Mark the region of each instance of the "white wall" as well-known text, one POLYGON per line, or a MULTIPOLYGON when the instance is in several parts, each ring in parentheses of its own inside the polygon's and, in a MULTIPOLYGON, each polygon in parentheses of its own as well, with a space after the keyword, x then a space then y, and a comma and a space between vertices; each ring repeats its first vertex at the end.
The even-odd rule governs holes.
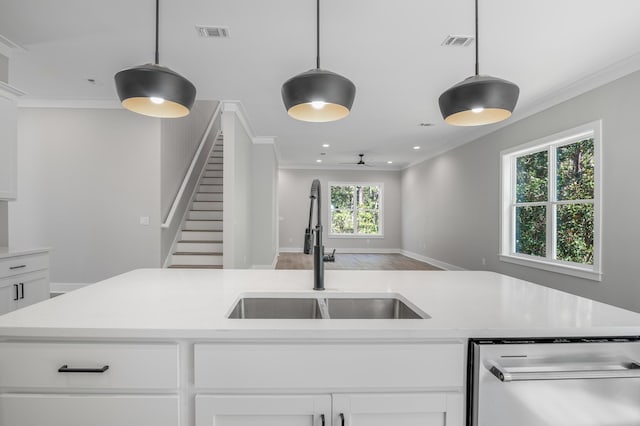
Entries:
POLYGON ((51 247, 51 281, 58 283, 92 283, 135 268, 160 266, 160 120, 137 115, 125 110, 93 109, 26 109, 19 110, 18 130, 18 200, 9 204, 9 244, 13 248, 51 247), (139 225, 140 216, 149 216, 150 226, 139 225))
MULTIPOLYGON (((323 241, 327 252, 333 249, 349 251, 353 249, 363 252, 375 252, 396 251, 401 248, 401 196, 401 172, 395 171, 322 170, 280 169, 279 174, 279 213, 280 217, 279 232, 280 251, 302 251, 304 242, 304 232, 308 225, 309 215, 309 198, 311 183, 316 178, 320 180, 322 192, 322 205, 323 241), (384 238, 356 238, 328 237, 329 223, 328 215, 330 202, 328 194, 329 182, 347 182, 380 183, 384 184, 383 200, 384 230, 384 238)), ((316 215, 314 211, 314 225, 316 215)))
POLYGON ((640 229, 638 225, 640 168, 636 165, 640 154, 640 127, 638 99, 640 95, 640 71, 630 75, 503 128, 491 134, 406 170, 402 175, 402 243, 405 250, 468 269, 488 269, 640 312, 640 290, 638 271, 640 229), (603 191, 602 264, 604 276, 602 282, 597 282, 498 261, 499 241, 499 221, 500 151, 598 119, 603 119, 603 191), (482 258, 487 260, 487 266, 482 265, 482 258))
POLYGON ((276 265, 278 250, 278 237, 277 233, 278 213, 278 164, 272 142, 263 144, 253 144, 252 149, 252 164, 251 168, 252 182, 252 195, 251 199, 252 207, 252 236, 251 240, 252 250, 252 267, 266 269, 276 265))
POLYGON ((9 59, 5 56, 1 54, 0 55, 0 81, 5 82, 3 83, 8 83, 8 79, 9 59))

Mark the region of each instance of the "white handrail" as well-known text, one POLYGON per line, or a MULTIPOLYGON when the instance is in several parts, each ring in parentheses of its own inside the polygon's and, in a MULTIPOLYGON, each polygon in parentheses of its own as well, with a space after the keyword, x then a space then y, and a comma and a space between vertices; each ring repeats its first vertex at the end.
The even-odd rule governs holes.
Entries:
POLYGON ((185 176, 178 192, 173 202, 166 220, 161 224, 161 228, 169 228, 174 218, 179 203, 190 180, 196 164, 202 150, 208 138, 214 123, 221 111, 222 107, 222 102, 220 102, 214 112, 196 152, 192 160, 189 168, 185 176))

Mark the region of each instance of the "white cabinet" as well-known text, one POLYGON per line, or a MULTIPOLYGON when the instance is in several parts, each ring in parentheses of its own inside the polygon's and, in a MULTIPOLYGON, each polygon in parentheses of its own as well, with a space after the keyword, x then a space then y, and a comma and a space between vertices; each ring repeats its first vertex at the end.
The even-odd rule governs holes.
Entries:
POLYGON ((171 343, 127 344, 101 343, 1 342, 0 350, 0 426, 41 426, 45 424, 71 426, 112 426, 133 425, 180 426, 179 369, 178 345, 171 343))
POLYGON ((21 92, 5 84, 0 82, 0 200, 12 200, 16 199, 17 186, 16 182, 17 178, 17 105, 16 100, 21 92))
POLYGON ((0 259, 0 315, 38 302, 49 298, 50 293, 49 276, 49 255, 47 251, 28 254, 20 254, 8 255, 0 259))
POLYGON ((302 426, 329 426, 331 413, 331 397, 327 395, 197 395, 196 400, 196 426, 302 426))
POLYGON ((461 393, 372 393, 320 395, 197 395, 196 400, 196 426, 238 426, 387 426, 391 425, 414 426, 463 426, 463 398, 461 393))

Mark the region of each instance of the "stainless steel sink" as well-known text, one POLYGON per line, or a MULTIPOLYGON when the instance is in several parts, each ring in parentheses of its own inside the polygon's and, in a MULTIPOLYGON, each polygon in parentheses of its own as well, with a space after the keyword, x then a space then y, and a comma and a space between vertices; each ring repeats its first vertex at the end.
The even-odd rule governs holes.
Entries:
POLYGON ((356 296, 342 294, 328 297, 310 297, 306 298, 275 296, 271 297, 257 296, 246 296, 239 299, 229 315, 229 319, 426 319, 431 317, 415 307, 410 306, 408 301, 402 300, 401 296, 389 294, 370 296, 356 296))

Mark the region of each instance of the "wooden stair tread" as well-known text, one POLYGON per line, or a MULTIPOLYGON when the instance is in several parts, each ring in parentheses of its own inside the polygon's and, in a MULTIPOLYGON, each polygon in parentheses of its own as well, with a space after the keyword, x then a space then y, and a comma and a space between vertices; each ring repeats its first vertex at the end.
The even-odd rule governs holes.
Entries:
POLYGON ((176 269, 223 269, 222 265, 171 265, 167 267, 169 268, 176 269))
POLYGON ((174 252, 173 255, 185 256, 186 255, 197 255, 216 256, 221 256, 224 254, 221 252, 174 252))

